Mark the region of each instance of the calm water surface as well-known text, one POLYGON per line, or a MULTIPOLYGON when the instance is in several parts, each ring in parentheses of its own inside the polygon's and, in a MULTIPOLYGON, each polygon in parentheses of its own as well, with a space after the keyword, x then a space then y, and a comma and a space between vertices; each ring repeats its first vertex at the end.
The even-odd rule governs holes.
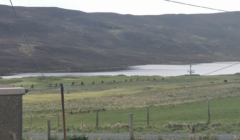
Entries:
MULTIPOLYGON (((98 72, 84 72, 64 73, 44 73, 45 76, 87 76, 112 75, 112 76, 122 74, 128 76, 136 75, 143 76, 153 76, 155 75, 167 77, 165 76, 176 76, 188 74, 187 70, 189 70, 189 65, 140 65, 136 66, 130 66, 126 68, 128 69, 116 71, 98 72)), ((215 71, 234 64, 239 63, 237 62, 216 62, 212 63, 202 63, 193 65, 192 68, 195 72, 194 74, 198 74, 203 75, 207 74, 208 75, 217 75, 230 74, 234 74, 240 72, 240 64, 235 65, 231 67, 225 69, 209 74, 208 73, 215 71)), ((25 74, 20 74, 9 76, 1 76, 5 79, 17 78, 28 77, 33 77, 42 76, 42 74, 40 73, 23 73, 25 74)))

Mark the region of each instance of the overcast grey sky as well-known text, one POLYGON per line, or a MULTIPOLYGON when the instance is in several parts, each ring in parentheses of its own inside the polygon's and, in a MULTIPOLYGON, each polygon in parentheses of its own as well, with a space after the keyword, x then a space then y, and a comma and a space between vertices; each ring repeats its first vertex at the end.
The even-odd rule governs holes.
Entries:
MULTIPOLYGON (((68 9, 78 10, 86 12, 111 12, 123 14, 144 15, 150 15, 171 14, 177 14, 181 13, 182 14, 205 13, 216 13, 217 11, 208 10, 204 9, 187 6, 182 5, 168 2, 164 0, 12 0, 13 4, 16 6, 40 7, 56 7, 68 9)), ((230 11, 239 11, 240 9, 239 4, 240 6, 240 0, 174 0, 176 1, 193 4, 208 7, 225 10, 230 11)), ((0 0, 0 4, 10 5, 9 0, 0 0)))

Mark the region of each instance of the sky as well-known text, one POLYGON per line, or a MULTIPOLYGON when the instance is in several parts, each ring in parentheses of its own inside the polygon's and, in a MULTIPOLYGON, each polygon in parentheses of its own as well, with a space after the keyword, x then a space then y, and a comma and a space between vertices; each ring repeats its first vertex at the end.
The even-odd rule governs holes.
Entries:
MULTIPOLYGON (((85 12, 112 12, 121 14, 144 15, 152 15, 173 14, 186 14, 209 13, 217 13, 218 11, 209 10, 205 9, 199 8, 168 2, 164 0, 12 0, 13 6, 40 7, 57 7, 67 9, 77 10, 85 12)), ((197 5, 229 11, 240 11, 240 0, 175 0, 175 1, 187 3, 197 5)), ((6 5, 10 5, 9 0, 0 0, 0 4, 6 5)))

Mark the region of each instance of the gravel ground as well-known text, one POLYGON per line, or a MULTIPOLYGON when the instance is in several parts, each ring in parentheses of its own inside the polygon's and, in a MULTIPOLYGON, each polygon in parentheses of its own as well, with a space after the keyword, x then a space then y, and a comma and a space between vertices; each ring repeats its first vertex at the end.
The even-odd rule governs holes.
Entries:
MULTIPOLYGON (((190 134, 188 133, 163 133, 155 134, 157 133, 150 134, 152 133, 135 133, 134 136, 140 137, 144 137, 148 139, 156 139, 160 136, 171 139, 174 138, 180 139, 181 138, 188 138, 190 134)), ((95 138, 101 138, 105 140, 112 139, 120 139, 125 140, 129 139, 129 134, 127 133, 85 133, 85 135, 89 137, 90 140, 92 140, 95 138)), ((36 138, 43 138, 47 139, 47 134, 45 133, 23 133, 23 137, 36 138)), ((216 138, 217 136, 219 140, 232 140, 235 134, 215 134, 216 138)), ((58 136, 59 138, 63 138, 63 134, 61 133, 51 133, 51 136, 58 136)), ((78 135, 82 135, 84 133, 67 133, 68 137, 70 135, 74 135, 74 134, 78 135)))

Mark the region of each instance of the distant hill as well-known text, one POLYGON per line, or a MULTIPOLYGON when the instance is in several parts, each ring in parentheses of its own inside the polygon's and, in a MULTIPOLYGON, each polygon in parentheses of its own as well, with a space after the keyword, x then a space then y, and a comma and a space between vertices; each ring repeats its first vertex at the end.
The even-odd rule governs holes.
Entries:
MULTIPOLYGON (((229 13, 188 15, 181 14, 177 15, 141 16, 123 15, 112 13, 86 13, 79 11, 69 10, 57 8, 36 8, 16 7, 17 13, 38 61, 44 72, 75 71, 90 71, 110 69, 115 69, 130 65, 172 63, 206 62, 217 61, 235 61, 240 59, 240 12, 229 13)), ((34 72, 38 72, 37 67, 18 26, 17 21, 12 10, 9 6, 0 5, 0 65, 0 75, 5 75, 11 73, 34 72)))

